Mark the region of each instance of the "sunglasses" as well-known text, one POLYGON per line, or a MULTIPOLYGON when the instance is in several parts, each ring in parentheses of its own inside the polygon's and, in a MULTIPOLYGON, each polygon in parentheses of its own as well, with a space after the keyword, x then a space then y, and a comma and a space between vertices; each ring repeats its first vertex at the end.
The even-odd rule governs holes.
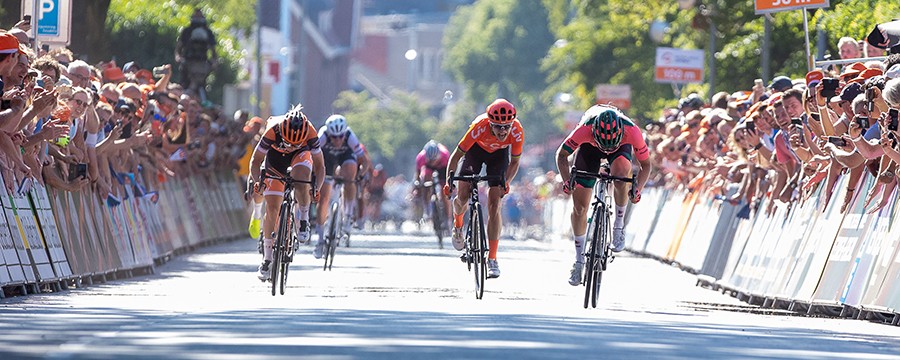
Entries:
POLYGON ((119 109, 115 111, 117 114, 130 115, 131 113, 126 109, 119 109))
POLYGON ((342 138, 344 136, 342 135, 328 135, 329 138, 334 139, 342 138))
POLYGON ((81 106, 85 106, 86 104, 86 102, 82 100, 78 99, 72 99, 77 105, 81 106))
POLYGON ((512 125, 506 124, 508 125, 491 124, 491 126, 495 129, 499 131, 502 131, 510 129, 512 125))

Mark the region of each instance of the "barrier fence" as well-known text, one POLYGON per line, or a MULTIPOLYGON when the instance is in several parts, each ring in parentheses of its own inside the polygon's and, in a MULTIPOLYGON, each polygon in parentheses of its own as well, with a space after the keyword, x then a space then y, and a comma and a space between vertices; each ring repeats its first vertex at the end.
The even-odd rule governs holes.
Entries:
MULTIPOLYGON (((678 264, 686 270, 700 274, 697 284, 720 290, 755 305, 809 313, 900 322, 900 243, 900 228, 894 221, 899 205, 896 192, 882 209, 872 214, 866 214, 866 195, 875 184, 875 179, 867 174, 861 179, 846 215, 839 210, 846 193, 848 177, 841 175, 833 189, 825 189, 824 181, 808 200, 792 205, 777 203, 770 215, 766 212, 770 204, 764 201, 756 211, 751 211, 748 204, 742 203, 735 205, 708 197, 704 188, 689 192, 660 189, 647 189, 639 206, 632 207, 625 247, 634 252, 678 264), (834 194, 827 201, 825 194, 833 190, 834 194)), ((726 191, 732 195, 737 189, 733 186, 726 191)))
POLYGON ((158 182, 152 177, 140 182, 158 191, 158 199, 155 204, 148 195, 135 193, 131 178, 124 177, 126 196, 119 206, 106 205, 106 197, 90 191, 65 192, 37 186, 27 193, 0 197, 3 215, 0 219, 0 287, 9 292, 34 293, 47 289, 58 291, 69 286, 131 275, 135 271, 152 272, 154 264, 165 261, 174 255, 211 241, 244 236, 244 201, 240 198, 241 190, 236 178, 230 174, 220 172, 158 182))

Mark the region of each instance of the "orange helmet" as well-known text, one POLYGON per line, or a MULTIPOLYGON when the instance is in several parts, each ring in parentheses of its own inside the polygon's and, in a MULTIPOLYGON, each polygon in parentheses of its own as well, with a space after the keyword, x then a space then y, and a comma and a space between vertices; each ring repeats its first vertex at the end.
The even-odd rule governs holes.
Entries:
POLYGON ((492 123, 503 125, 512 123, 516 118, 516 111, 514 106, 508 100, 500 98, 489 104, 486 110, 486 114, 492 123))
POLYGON ((307 117, 298 108, 287 113, 282 122, 277 126, 284 142, 293 145, 299 145, 308 135, 307 117))

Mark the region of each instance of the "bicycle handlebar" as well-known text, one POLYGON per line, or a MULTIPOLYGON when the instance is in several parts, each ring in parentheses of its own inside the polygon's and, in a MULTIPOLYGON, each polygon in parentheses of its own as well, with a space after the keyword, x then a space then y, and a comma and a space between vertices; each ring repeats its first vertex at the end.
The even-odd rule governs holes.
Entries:
POLYGON ((455 181, 463 181, 471 183, 475 183, 485 181, 503 181, 503 177, 498 175, 488 175, 484 176, 478 175, 453 175, 450 180, 455 181))
POLYGON ((570 179, 574 179, 577 177, 591 177, 600 180, 617 181, 629 183, 633 183, 637 180, 635 176, 629 177, 622 177, 614 176, 603 173, 594 173, 576 169, 573 167, 570 173, 570 179))
POLYGON ((261 175, 261 180, 270 179, 281 181, 287 184, 302 183, 311 184, 315 184, 315 174, 312 174, 310 180, 297 180, 292 177, 288 176, 276 176, 270 175, 264 171, 261 175))

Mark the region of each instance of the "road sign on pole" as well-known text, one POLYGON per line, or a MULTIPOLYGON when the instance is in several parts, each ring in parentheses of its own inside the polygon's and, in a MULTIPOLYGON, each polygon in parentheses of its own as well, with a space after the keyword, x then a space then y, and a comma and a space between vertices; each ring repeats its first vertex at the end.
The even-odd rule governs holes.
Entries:
POLYGON ((614 106, 619 109, 626 110, 630 109, 631 101, 631 89, 630 85, 621 85, 601 84, 596 86, 596 104, 609 104, 614 106))
POLYGON ((704 69, 704 50, 686 50, 680 49, 660 47, 656 49, 656 64, 655 78, 656 82, 665 83, 697 83, 702 82, 704 69))
POLYGON ((37 40, 42 42, 49 43, 70 44, 71 36, 71 20, 72 0, 22 0, 22 15, 27 15, 35 14, 36 20, 31 21, 37 32, 37 40), (35 5, 37 5, 37 11, 35 11, 35 5))
POLYGON ((761 14, 792 10, 807 8, 825 8, 830 6, 829 1, 831 0, 755 0, 755 10, 756 14, 761 14))

